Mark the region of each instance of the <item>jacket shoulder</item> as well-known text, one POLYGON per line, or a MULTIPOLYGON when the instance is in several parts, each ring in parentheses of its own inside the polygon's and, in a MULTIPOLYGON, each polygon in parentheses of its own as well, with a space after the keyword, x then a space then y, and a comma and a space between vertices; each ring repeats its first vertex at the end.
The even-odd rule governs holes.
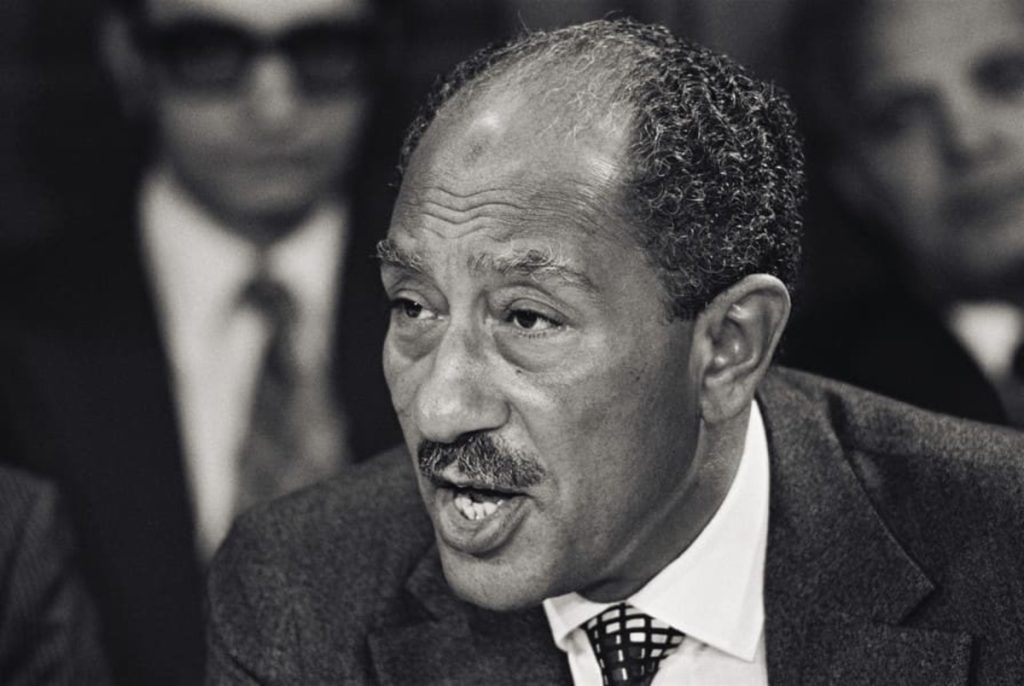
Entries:
MULTIPOLYGON (((233 660, 266 675, 311 676, 309 662, 318 658, 308 655, 304 646, 338 646, 346 669, 357 670, 365 660, 365 638, 383 608, 401 604, 406 579, 433 542, 432 527, 420 499, 411 462, 404 448, 396 448, 362 463, 331 480, 257 508, 240 518, 213 561, 208 582, 211 660, 233 660)), ((348 674, 356 682, 362 677, 357 671, 348 674)))
POLYGON ((838 382, 791 370, 775 370, 767 384, 766 399, 782 406, 774 413, 785 421, 828 426, 833 440, 888 528, 923 562, 933 561, 937 566, 969 565, 972 551, 979 552, 982 540, 991 564, 1024 562, 1024 548, 1018 543, 1018 533, 1024 526, 1024 435, 1011 429, 931 412, 838 382))
MULTIPOLYGON (((972 662, 978 683, 1003 682, 1009 674, 1020 674, 1024 619, 1024 548, 1019 541, 1024 525, 1024 435, 1007 429, 932 413, 855 388, 802 373, 778 369, 767 378, 760 397, 770 418, 769 445, 775 460, 788 464, 792 488, 807 496, 801 500, 835 521, 844 521, 846 510, 837 511, 831 501, 824 502, 814 494, 829 490, 830 484, 814 477, 825 473, 831 481, 842 481, 863 494, 883 537, 898 546, 902 557, 926 577, 933 590, 903 621, 914 627, 945 632, 957 631, 975 638, 976 655, 972 662), (800 456, 786 462, 785 452, 800 456)), ((846 560, 855 570, 859 556, 871 555, 870 548, 859 548, 856 539, 836 541, 834 537, 822 543, 827 551, 844 544, 855 552, 846 560)), ((871 577, 868 586, 883 590, 897 581, 896 577, 871 577)), ((846 508, 857 498, 834 502, 846 508)))
POLYGON ((785 414, 819 418, 831 427, 842 447, 850 451, 874 455, 878 462, 923 462, 933 469, 967 480, 997 481, 1004 486, 1012 486, 1003 480, 1016 481, 1024 477, 1024 434, 1008 428, 933 412, 837 381, 790 369, 775 368, 766 383, 767 395, 787 407, 785 414))

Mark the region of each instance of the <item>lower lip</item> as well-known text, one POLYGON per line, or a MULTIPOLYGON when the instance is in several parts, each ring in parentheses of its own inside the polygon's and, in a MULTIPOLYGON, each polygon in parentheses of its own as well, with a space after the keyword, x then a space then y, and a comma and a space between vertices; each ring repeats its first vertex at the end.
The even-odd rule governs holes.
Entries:
POLYGON ((514 535, 526 514, 527 497, 519 495, 506 497, 491 515, 475 520, 471 520, 465 517, 454 504, 456 492, 449 488, 436 488, 434 494, 437 530, 441 539, 448 547, 468 555, 481 556, 492 553, 505 545, 514 535))

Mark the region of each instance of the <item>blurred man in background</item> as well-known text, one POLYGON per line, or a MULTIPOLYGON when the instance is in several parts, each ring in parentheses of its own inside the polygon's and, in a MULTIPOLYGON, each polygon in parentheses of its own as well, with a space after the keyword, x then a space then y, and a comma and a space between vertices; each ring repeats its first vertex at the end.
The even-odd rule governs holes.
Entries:
POLYGON ((887 266, 886 278, 872 291, 803 318, 805 325, 790 339, 788 361, 931 408, 978 419, 1024 425, 1024 235, 1024 4, 1018 0, 986 0, 970 3, 921 0, 859 0, 855 2, 806 2, 799 19, 796 42, 801 43, 802 99, 824 170, 845 205, 861 220, 877 260, 887 266))
POLYGON ((122 0, 103 21, 102 52, 127 108, 147 124, 148 154, 135 180, 133 194, 115 211, 76 219, 60 243, 8 261, 0 344, 4 366, 5 458, 55 477, 68 496, 84 549, 87 575, 100 606, 106 643, 116 678, 126 684, 199 684, 203 659, 201 571, 238 513, 253 504, 319 479, 398 438, 379 365, 385 310, 370 254, 387 211, 373 204, 385 184, 366 164, 368 126, 375 104, 374 84, 382 61, 383 8, 367 0, 122 0))

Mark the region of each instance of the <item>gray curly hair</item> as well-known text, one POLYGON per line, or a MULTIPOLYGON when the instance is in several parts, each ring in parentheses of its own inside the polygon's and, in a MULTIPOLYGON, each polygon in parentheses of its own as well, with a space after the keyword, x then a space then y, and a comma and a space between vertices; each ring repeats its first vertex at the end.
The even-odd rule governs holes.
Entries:
POLYGON ((672 316, 691 319, 717 295, 749 273, 774 274, 793 291, 798 272, 802 223, 799 212, 804 193, 803 158, 793 112, 784 93, 770 84, 755 79, 729 59, 676 37, 663 27, 622 19, 596 21, 548 32, 529 32, 507 44, 489 47, 468 58, 437 84, 408 131, 398 167, 402 175, 427 128, 449 101, 471 97, 478 89, 514 87, 525 82, 570 92, 575 97, 569 115, 580 123, 622 104, 633 114, 624 185, 626 209, 638 231, 637 239, 660 274, 672 316))

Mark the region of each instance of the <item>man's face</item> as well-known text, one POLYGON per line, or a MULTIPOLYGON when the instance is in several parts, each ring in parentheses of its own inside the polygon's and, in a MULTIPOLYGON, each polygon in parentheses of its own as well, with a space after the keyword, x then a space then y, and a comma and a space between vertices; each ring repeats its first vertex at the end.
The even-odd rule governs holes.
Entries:
POLYGON ((497 609, 523 607, 574 589, 596 598, 616 598, 637 588, 679 552, 673 534, 681 525, 681 503, 692 497, 699 418, 697 394, 689 363, 691 323, 668 320, 659 278, 630 234, 619 208, 618 178, 624 141, 623 127, 609 123, 570 133, 544 125, 556 116, 524 95, 500 94, 436 120, 423 139, 406 173, 383 254, 382 280, 394 306, 383 356, 386 376, 409 449, 419 465, 419 487, 433 522, 447 579, 459 594, 475 603, 497 609))
POLYGON ((851 146, 864 183, 878 210, 922 274, 943 283, 954 297, 1024 295, 1024 20, 1024 5, 1016 0, 985 0, 981 2, 933 2, 929 0, 903 0, 899 2, 874 2, 862 35, 859 70, 862 75, 855 110, 866 113, 851 146))
MULTIPOLYGON (((185 186, 222 218, 239 227, 295 222, 337 187, 338 177, 349 167, 362 127, 368 100, 357 78, 350 85, 313 91, 305 88, 300 69, 280 49, 257 53, 234 85, 216 84, 231 60, 223 46, 223 37, 205 29, 212 23, 264 40, 284 37, 297 29, 314 28, 295 41, 304 46, 314 65, 328 71, 342 69, 337 56, 315 45, 317 27, 365 26, 371 12, 368 0, 147 0, 146 20, 153 32, 189 25, 207 30, 178 41, 174 48, 191 60, 187 73, 202 85, 189 84, 155 59, 150 58, 158 151, 185 186)), ((353 59, 357 70, 364 67, 362 54, 353 59)))

